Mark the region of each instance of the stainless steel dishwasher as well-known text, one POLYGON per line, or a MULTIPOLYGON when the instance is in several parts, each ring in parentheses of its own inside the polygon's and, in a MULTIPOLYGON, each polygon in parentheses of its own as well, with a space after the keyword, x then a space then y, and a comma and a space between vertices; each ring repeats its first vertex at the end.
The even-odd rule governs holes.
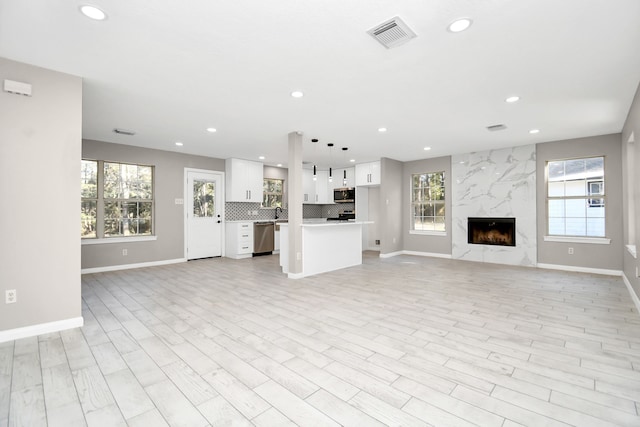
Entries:
POLYGON ((253 255, 271 254, 274 249, 274 222, 268 221, 270 222, 254 222, 254 248, 253 255))

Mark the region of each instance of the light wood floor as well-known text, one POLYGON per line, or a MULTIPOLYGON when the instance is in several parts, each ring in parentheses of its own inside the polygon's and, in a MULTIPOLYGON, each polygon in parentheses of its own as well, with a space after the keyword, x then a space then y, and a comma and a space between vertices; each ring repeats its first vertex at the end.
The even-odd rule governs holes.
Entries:
POLYGON ((620 278, 405 256, 383 259, 369 252, 362 266, 302 280, 288 280, 279 273, 276 256, 245 260, 213 259, 168 266, 82 276, 84 328, 0 344, 0 426, 190 426, 382 425, 519 426, 640 426, 640 318, 620 278))

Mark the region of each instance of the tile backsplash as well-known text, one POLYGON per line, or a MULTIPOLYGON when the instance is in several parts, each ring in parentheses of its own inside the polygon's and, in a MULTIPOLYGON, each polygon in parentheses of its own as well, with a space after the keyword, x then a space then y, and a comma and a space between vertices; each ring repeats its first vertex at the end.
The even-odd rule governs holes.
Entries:
MULTIPOLYGON (((260 203, 230 202, 225 202, 225 221, 242 221, 267 220, 275 218, 275 208, 262 209, 260 203), (252 215, 255 211, 256 215, 252 215)), ((354 210, 356 206, 352 203, 343 203, 339 204, 317 205, 303 204, 303 218, 318 218, 337 217, 339 213, 348 210, 354 210)), ((283 209, 279 216, 280 219, 288 219, 288 209, 283 209)))

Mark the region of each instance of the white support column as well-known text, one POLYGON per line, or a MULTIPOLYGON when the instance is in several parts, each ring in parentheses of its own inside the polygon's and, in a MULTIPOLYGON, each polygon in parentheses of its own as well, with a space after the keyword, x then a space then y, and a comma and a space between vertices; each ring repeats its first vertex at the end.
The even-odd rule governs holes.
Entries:
POLYGON ((294 277, 302 273, 302 228, 303 200, 302 177, 302 132, 291 132, 288 136, 288 214, 289 266, 288 273, 290 277, 294 277))

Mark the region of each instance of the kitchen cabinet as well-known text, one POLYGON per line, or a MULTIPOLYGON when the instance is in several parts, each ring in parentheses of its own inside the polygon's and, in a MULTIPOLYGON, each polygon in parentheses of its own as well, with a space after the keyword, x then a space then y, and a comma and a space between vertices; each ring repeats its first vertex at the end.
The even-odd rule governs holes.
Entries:
POLYGON ((314 181, 313 170, 303 169, 303 204, 333 204, 333 191, 329 188, 328 171, 323 171, 317 170, 314 181))
POLYGON ((253 222, 227 222, 225 230, 226 232, 225 240, 226 244, 226 257, 237 259, 252 257, 253 251, 253 222))
POLYGON ((355 167, 355 182, 356 186, 366 186, 379 185, 381 180, 380 161, 358 164, 355 167))
POLYGON ((337 169, 333 170, 333 181, 330 185, 330 189, 355 187, 355 168, 353 167, 351 168, 341 169, 337 169), (345 170, 346 172, 346 183, 344 182, 345 170))
POLYGON ((231 158, 225 160, 226 182, 226 201, 233 202, 249 202, 262 203, 263 195, 263 163, 241 159, 231 158))

